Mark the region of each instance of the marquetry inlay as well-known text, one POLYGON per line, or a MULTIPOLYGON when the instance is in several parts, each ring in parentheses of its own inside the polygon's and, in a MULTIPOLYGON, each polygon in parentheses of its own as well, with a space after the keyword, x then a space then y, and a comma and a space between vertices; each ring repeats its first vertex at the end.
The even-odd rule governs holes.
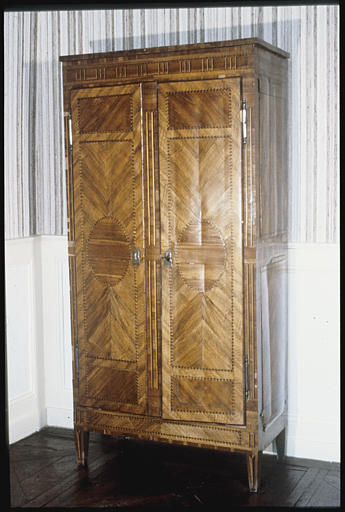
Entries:
POLYGON ((181 442, 186 443, 190 442, 199 443, 206 445, 216 445, 228 448, 237 446, 248 449, 253 446, 253 440, 254 434, 242 429, 237 429, 233 427, 208 424, 207 423, 190 425, 186 422, 171 421, 158 418, 118 414, 100 410, 95 410, 84 408, 78 408, 77 413, 78 423, 89 426, 96 430, 102 431, 115 432, 121 435, 127 433, 138 434, 151 439, 164 440, 171 442, 181 442))
POLYGON ((158 342, 157 335, 158 337, 157 328, 157 312, 156 271, 156 261, 148 261, 148 277, 149 299, 150 312, 149 315, 149 321, 148 336, 150 360, 150 376, 151 374, 150 384, 152 388, 158 389, 158 342))
POLYGON ((222 378, 181 377, 173 376, 171 380, 171 410, 176 411, 206 414, 208 413, 219 414, 231 414, 233 406, 233 381, 222 378))
POLYGON ((287 138, 288 54, 257 38, 240 40, 62 57, 63 73, 68 205, 68 227, 73 355, 74 418, 79 462, 85 464, 88 432, 92 431, 246 453, 250 491, 258 490, 259 455, 285 427, 286 407, 287 300, 286 259, 287 188, 288 178, 287 138))
POLYGON ((119 221, 111 217, 104 217, 96 222, 91 232, 88 240, 87 249, 88 261, 97 279, 102 282, 111 286, 115 285, 122 280, 126 273, 128 268, 130 256, 129 242, 122 226, 119 221))
POLYGON ((114 80, 121 78, 152 77, 156 75, 167 74, 206 73, 210 73, 214 71, 233 70, 249 67, 248 56, 243 54, 229 55, 215 54, 214 56, 206 57, 196 57, 184 59, 168 57, 163 60, 158 59, 154 60, 148 60, 136 63, 137 62, 126 61, 122 63, 108 61, 102 68, 91 66, 93 65, 72 68, 67 71, 66 78, 69 83, 73 82, 114 80))
POLYGON ((168 130, 199 128, 226 128, 231 126, 231 89, 221 88, 222 89, 204 90, 188 90, 181 92, 172 92, 167 94, 168 130))
POLYGON ((103 366, 97 361, 98 364, 87 364, 86 382, 85 384, 86 396, 90 398, 95 398, 98 400, 131 404, 137 404, 138 400, 138 389, 136 372, 134 371, 123 370, 116 368, 103 366))
POLYGON ((145 140, 145 149, 146 171, 146 186, 147 208, 147 232, 148 244, 154 246, 156 242, 155 237, 155 173, 154 150, 154 112, 145 112, 145 125, 146 129, 145 140))
POLYGON ((150 259, 156 245, 156 206, 155 201, 156 179, 155 157, 154 142, 155 144, 154 125, 154 111, 150 110, 145 112, 145 148, 144 152, 145 156, 146 180, 146 220, 147 218, 146 232, 148 247, 146 254, 147 261, 146 265, 147 275, 147 287, 148 295, 147 300, 148 304, 147 331, 148 350, 149 354, 150 387, 158 390, 158 340, 157 323, 158 319, 157 314, 157 275, 156 261, 150 259))
POLYGON ((184 282, 191 288, 199 292, 205 292, 210 290, 221 277, 224 271, 226 260, 226 250, 225 243, 219 230, 211 223, 205 220, 200 223, 189 223, 182 232, 176 245, 176 259, 178 270, 184 282))
POLYGON ((82 98, 78 100, 78 121, 80 134, 93 133, 102 133, 122 131, 129 132, 132 130, 132 107, 131 102, 132 98, 130 94, 125 94, 121 95, 110 95, 106 96, 82 98))

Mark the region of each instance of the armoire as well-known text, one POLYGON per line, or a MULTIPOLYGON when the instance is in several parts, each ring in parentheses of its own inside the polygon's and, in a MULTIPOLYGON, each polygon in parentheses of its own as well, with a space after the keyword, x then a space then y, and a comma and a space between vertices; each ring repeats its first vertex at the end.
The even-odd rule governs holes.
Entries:
POLYGON ((246 454, 250 491, 258 491, 261 453, 273 441, 280 459, 284 453, 287 397, 287 247, 288 225, 288 53, 257 38, 59 57, 63 68, 65 151, 67 174, 68 240, 73 358, 74 424, 78 462, 87 465, 89 431, 246 454))

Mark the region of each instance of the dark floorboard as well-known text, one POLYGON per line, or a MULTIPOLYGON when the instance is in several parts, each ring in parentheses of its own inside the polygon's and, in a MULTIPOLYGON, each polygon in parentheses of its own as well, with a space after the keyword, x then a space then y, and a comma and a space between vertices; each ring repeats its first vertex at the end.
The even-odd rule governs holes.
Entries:
POLYGON ((87 468, 77 467, 73 431, 48 427, 10 446, 11 506, 36 508, 47 507, 61 508, 78 507, 111 507, 115 510, 175 511, 202 507, 214 510, 224 510, 224 505, 264 507, 272 506, 291 507, 316 507, 327 508, 340 506, 340 464, 291 459, 280 465, 274 456, 264 454, 262 465, 262 484, 257 494, 248 493, 245 455, 125 439, 119 439, 94 433, 90 433, 89 462, 87 468))

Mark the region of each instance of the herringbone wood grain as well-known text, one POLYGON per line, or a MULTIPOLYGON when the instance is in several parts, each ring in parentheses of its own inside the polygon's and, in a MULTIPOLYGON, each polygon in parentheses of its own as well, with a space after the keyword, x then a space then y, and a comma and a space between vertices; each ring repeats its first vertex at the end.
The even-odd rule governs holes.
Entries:
POLYGON ((74 197, 75 201, 75 237, 78 309, 79 375, 79 393, 80 405, 93 406, 101 404, 105 408, 129 412, 144 413, 147 405, 144 284, 144 269, 131 265, 131 253, 134 248, 143 249, 142 192, 140 112, 140 90, 137 84, 125 87, 82 89, 72 92, 74 197))
POLYGON ((240 96, 238 79, 180 82, 159 85, 159 147, 160 165, 162 250, 172 250, 174 265, 162 269, 163 414, 165 418, 236 424, 243 424, 243 349, 242 310, 243 295, 242 284, 241 189, 241 177, 239 104, 240 96), (218 110, 222 111, 222 116, 217 115, 218 110))

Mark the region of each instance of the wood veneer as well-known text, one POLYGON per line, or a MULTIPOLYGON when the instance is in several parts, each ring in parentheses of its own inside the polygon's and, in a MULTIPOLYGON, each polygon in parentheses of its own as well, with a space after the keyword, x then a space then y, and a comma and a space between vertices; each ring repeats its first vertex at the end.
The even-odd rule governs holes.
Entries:
POLYGON ((260 452, 280 434, 277 445, 282 455, 286 407, 287 281, 286 277, 287 207, 287 53, 255 38, 243 40, 62 57, 63 69, 68 205, 72 333, 73 353, 74 419, 79 463, 86 464, 88 432, 93 431, 243 452, 247 458, 250 491, 258 488, 260 452), (246 141, 242 132, 241 113, 243 99, 246 104, 246 141), (133 250, 140 250, 140 264, 132 263, 133 250))

